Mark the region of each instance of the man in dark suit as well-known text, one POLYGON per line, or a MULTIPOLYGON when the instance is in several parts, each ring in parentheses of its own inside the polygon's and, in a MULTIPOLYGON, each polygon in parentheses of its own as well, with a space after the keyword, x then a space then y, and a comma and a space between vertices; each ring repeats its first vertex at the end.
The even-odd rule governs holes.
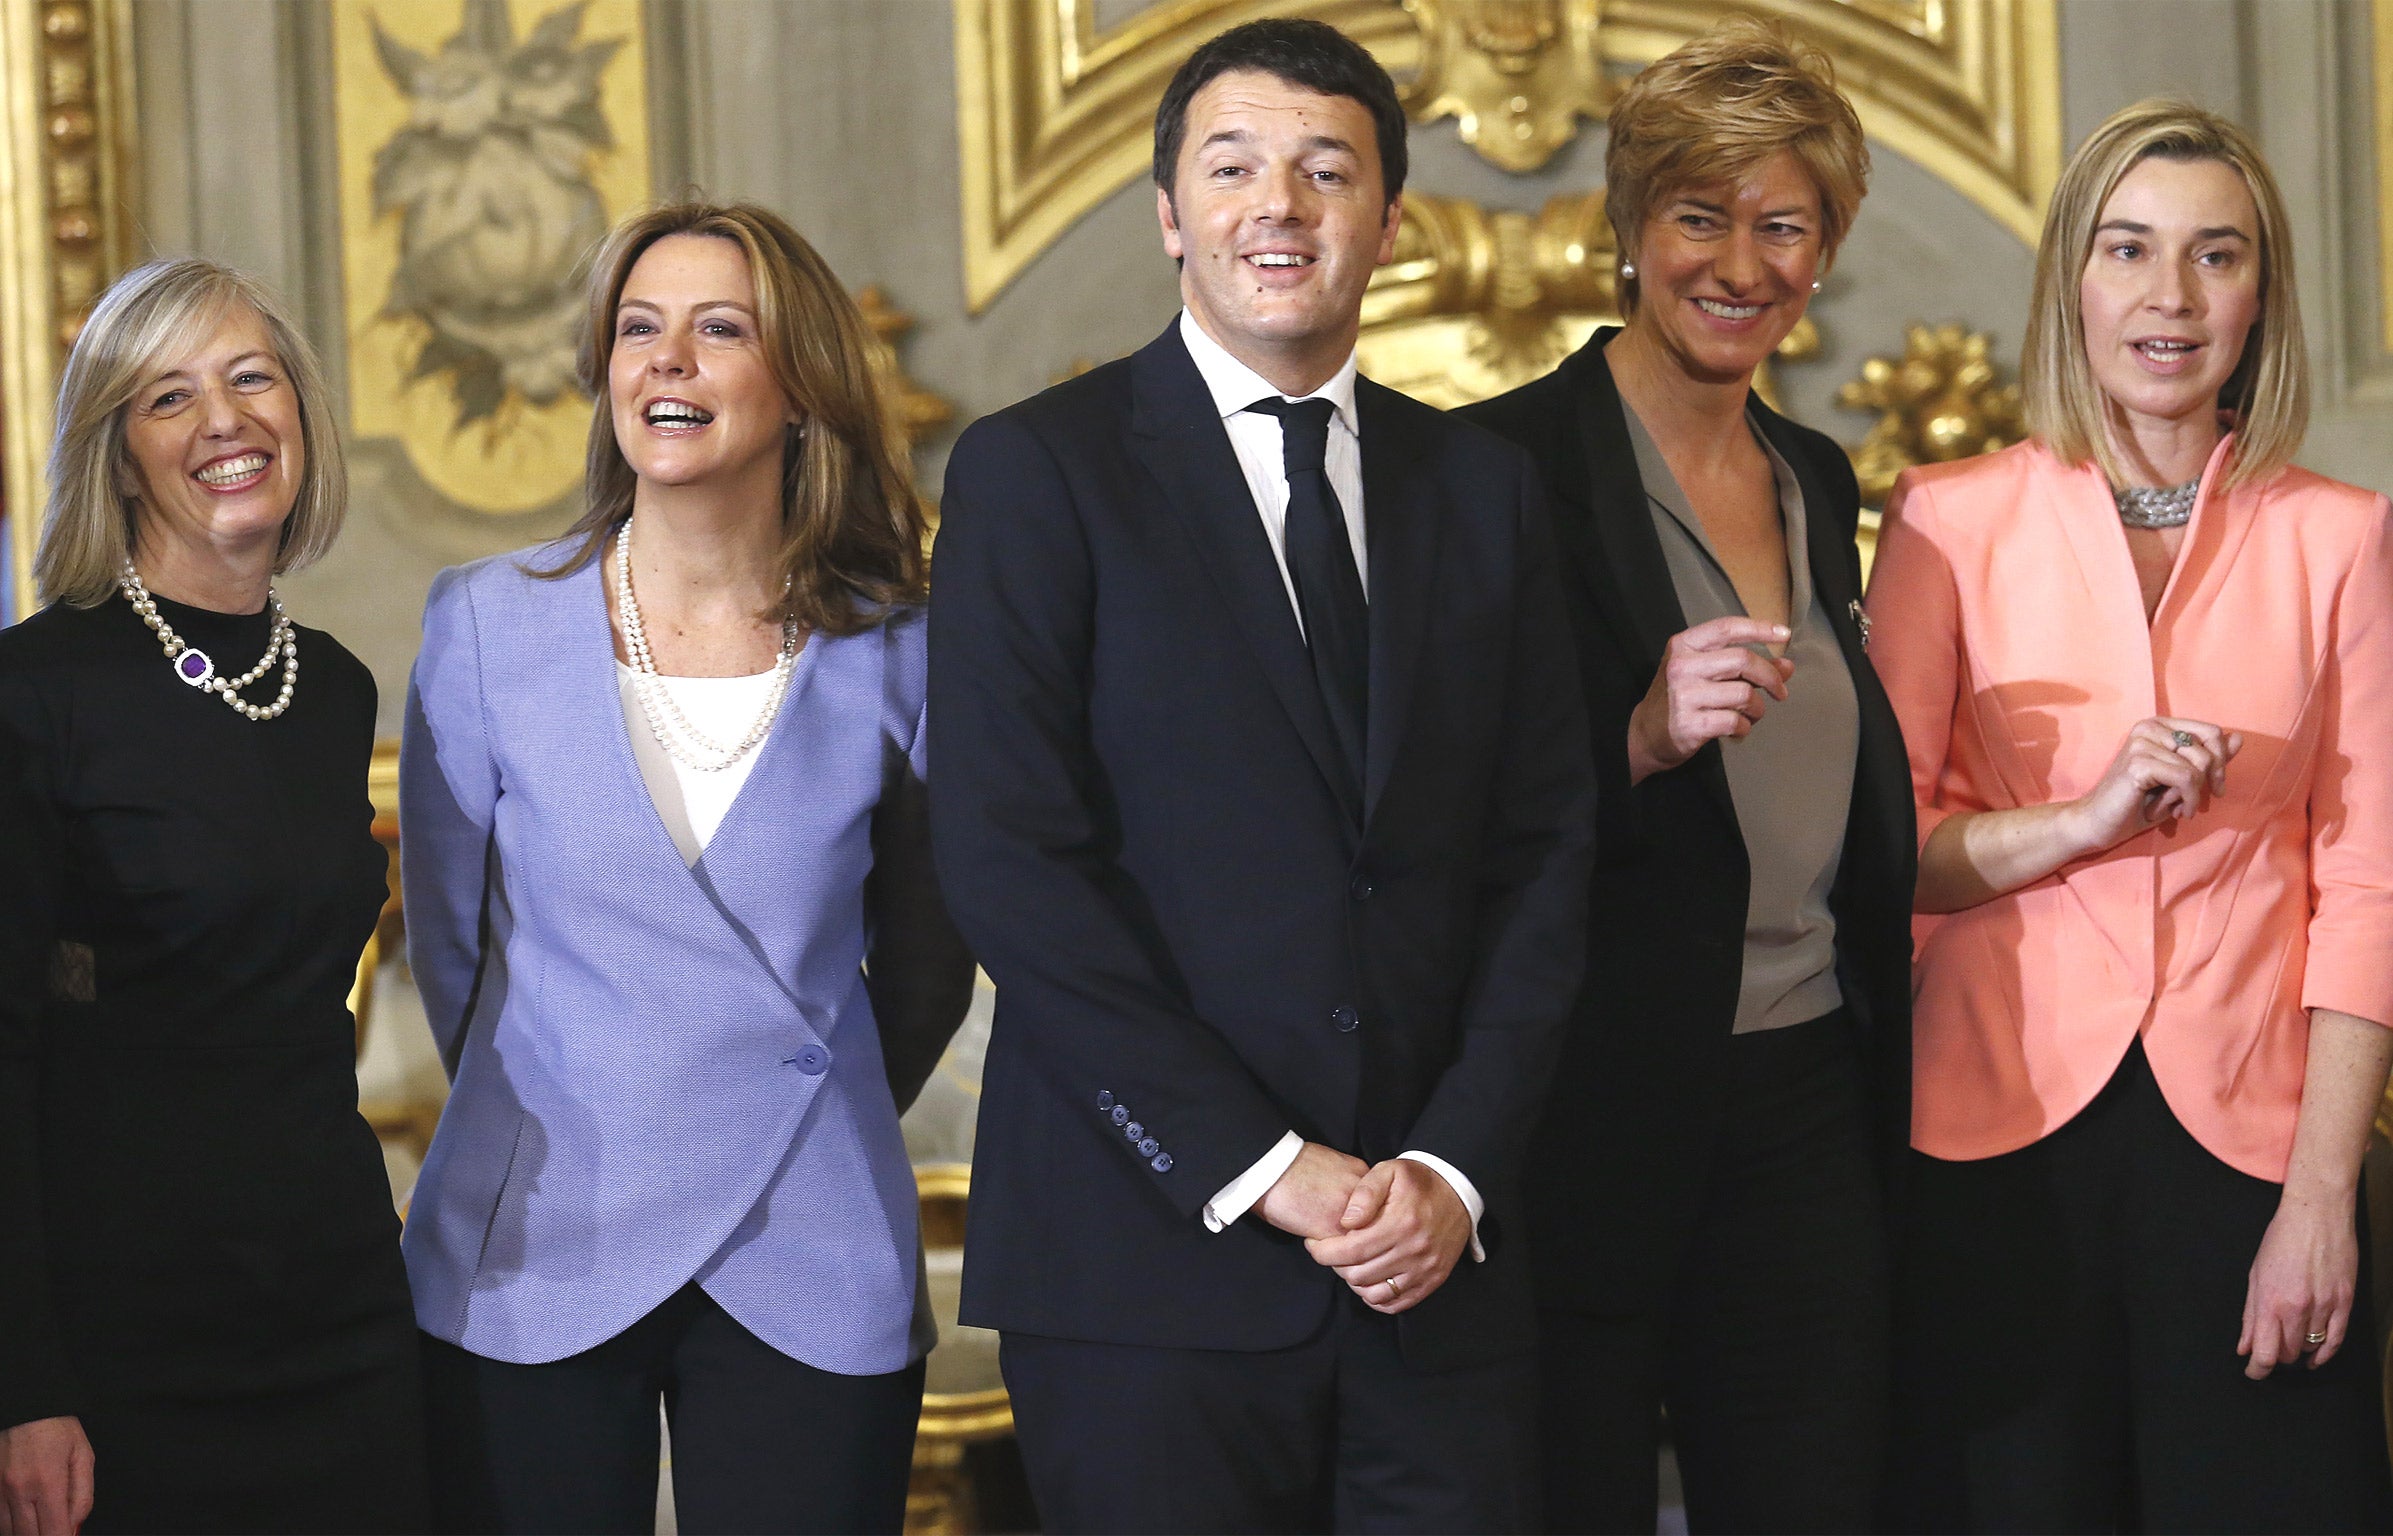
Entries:
POLYGON ((1020 1440, 1046 1530, 1517 1530, 1535 1522, 1533 1318, 1516 1219, 1519 1161, 1581 967, 1594 778, 1535 476, 1519 450, 1354 375, 1360 300, 1371 270, 1393 253, 1404 167, 1404 120, 1388 77, 1357 45, 1320 23, 1269 20, 1224 33, 1182 66, 1157 113, 1155 174, 1165 250, 1180 261, 1185 312, 1150 346, 975 424, 951 456, 931 622, 934 848, 956 918, 999 988, 978 1137, 962 1318, 999 1329, 1020 1440))

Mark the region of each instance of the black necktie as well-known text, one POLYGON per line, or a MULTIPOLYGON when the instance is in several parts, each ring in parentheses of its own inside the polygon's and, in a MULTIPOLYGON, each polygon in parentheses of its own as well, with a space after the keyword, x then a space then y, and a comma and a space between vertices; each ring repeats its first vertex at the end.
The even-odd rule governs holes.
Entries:
POLYGON ((1347 767, 1354 804, 1362 802, 1367 715, 1369 636, 1367 604, 1342 509, 1325 473, 1325 453, 1333 403, 1320 397, 1289 402, 1275 397, 1258 401, 1247 409, 1280 417, 1288 498, 1284 532, 1285 556, 1321 696, 1347 767))

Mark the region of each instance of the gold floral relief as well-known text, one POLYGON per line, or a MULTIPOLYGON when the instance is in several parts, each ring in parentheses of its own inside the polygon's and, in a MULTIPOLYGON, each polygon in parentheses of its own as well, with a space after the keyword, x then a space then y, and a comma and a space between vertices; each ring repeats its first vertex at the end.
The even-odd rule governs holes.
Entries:
POLYGON ((2056 0, 1403 0, 1162 0, 1115 26, 1100 29, 1088 0, 955 0, 959 143, 962 154, 964 280, 969 310, 979 312, 1074 222, 1138 177, 1149 164, 1152 112, 1172 71, 1198 44, 1232 25, 1262 16, 1309 15, 1346 29, 1397 75, 1416 122, 1454 117, 1463 136, 1489 162, 1515 172, 1541 165, 1601 111, 1615 82, 1732 13, 1774 17, 1830 52, 1871 138, 1936 174, 2031 247, 2061 158, 2056 0))

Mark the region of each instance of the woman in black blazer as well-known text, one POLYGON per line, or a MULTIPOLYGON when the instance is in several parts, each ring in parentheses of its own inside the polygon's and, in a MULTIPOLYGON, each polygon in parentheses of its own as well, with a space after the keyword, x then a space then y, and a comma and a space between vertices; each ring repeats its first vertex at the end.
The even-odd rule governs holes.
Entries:
POLYGON ((1860 128, 1821 55, 1756 22, 1730 22, 1645 70, 1612 110, 1606 174, 1626 329, 1602 331, 1551 375, 1464 414, 1531 450, 1550 489, 1565 559, 1600 785, 1587 981, 1528 1167, 1527 1205, 1545 1345, 1548 1518, 1556 1531, 1652 1531, 1660 1416, 1668 1408, 1693 1530, 1859 1530, 1870 1525, 1884 1437, 1887 1376, 1886 1178, 1907 1139, 1909 903, 1914 861, 1911 793, 1895 720, 1865 657, 1853 474, 1835 443, 1783 419, 1751 395, 1752 373, 1796 324, 1858 206, 1868 165, 1860 128))

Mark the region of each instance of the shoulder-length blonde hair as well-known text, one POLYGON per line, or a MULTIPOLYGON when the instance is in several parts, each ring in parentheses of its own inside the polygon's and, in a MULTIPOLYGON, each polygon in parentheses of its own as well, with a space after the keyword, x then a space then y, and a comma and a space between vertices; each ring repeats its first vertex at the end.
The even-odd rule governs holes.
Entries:
POLYGON ((2258 210, 2261 308, 2237 366, 2220 391, 2219 404, 2236 418, 2234 458, 2223 470, 2221 487, 2264 480, 2289 464, 2306 434, 2309 406, 2306 350, 2295 287, 2290 220, 2274 179, 2252 138, 2230 120, 2186 102, 2149 99, 2116 113, 2093 132, 2071 157, 2055 188, 2042 234, 2022 358, 2022 395, 2029 432, 2057 458, 2074 466, 2093 460, 2116 484, 2125 479, 2107 430, 2107 402, 2094 378, 2086 347, 2080 291, 2104 207, 2120 181, 2145 158, 2222 162, 2240 173, 2258 210))
POLYGON ((1640 288, 1630 269, 1645 222, 1666 199, 1692 187, 1739 182, 1781 150, 1793 153, 1813 182, 1821 202, 1823 267, 1832 263, 1866 193, 1871 160, 1856 111, 1836 87, 1834 65, 1825 51, 1799 40, 1782 26, 1748 17, 1730 17, 1640 71, 1608 113, 1605 202, 1617 247, 1616 290, 1622 315, 1635 314, 1640 288))
POLYGON ((274 569, 278 574, 303 568, 331 548, 346 513, 347 475, 337 416, 312 349, 273 293, 247 274, 199 257, 181 257, 150 262, 123 275, 99 298, 69 353, 63 370, 48 472, 50 490, 33 572, 40 601, 90 608, 112 595, 132 551, 139 504, 126 442, 126 411, 145 384, 173 361, 200 346, 239 308, 261 320, 297 401, 304 461, 294 504, 284 523, 274 569))
POLYGON ((586 510, 564 537, 580 542, 560 565, 534 574, 553 578, 570 574, 595 559, 632 511, 638 481, 615 436, 608 378, 620 295, 638 258, 660 239, 685 234, 728 240, 744 252, 757 296, 757 323, 763 361, 803 421, 785 437, 781 486, 783 538, 778 558, 789 576, 788 611, 809 631, 837 635, 869 629, 898 607, 922 602, 927 594, 926 517, 912 484, 907 446, 874 365, 875 341, 860 311, 817 252, 779 216, 757 205, 686 202, 658 207, 627 219, 610 234, 593 260, 579 361, 580 383, 595 398, 586 464, 586 510))

